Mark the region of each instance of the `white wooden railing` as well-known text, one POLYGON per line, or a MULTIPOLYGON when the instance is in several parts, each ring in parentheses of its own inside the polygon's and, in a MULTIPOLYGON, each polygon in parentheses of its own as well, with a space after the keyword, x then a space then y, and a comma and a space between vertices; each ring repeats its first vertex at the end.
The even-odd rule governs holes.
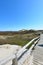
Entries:
POLYGON ((33 42, 38 39, 40 38, 38 37, 37 37, 33 39, 23 47, 21 47, 23 48, 19 50, 17 54, 18 59, 22 54, 23 53, 25 52, 27 47, 33 42))
POLYGON ((31 54, 32 49, 33 49, 38 41, 39 41, 40 37, 37 37, 33 39, 23 47, 16 53, 18 54, 13 54, 4 59, 0 60, 0 65, 6 65, 11 59, 12 61, 12 65, 18 65, 18 60, 20 60, 20 59, 24 53, 26 53, 27 50, 28 52, 28 49, 25 49, 33 42, 35 43, 29 48, 29 54, 31 54))

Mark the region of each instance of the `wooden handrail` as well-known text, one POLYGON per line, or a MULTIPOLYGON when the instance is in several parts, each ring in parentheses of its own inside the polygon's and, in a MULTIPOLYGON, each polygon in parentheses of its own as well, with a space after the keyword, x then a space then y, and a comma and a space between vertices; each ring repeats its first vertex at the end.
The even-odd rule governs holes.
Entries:
POLYGON ((24 46, 23 45, 22 49, 19 50, 17 54, 18 59, 22 54, 24 51, 25 53, 25 50, 31 43, 37 39, 39 39, 39 36, 33 39, 28 43, 24 46))

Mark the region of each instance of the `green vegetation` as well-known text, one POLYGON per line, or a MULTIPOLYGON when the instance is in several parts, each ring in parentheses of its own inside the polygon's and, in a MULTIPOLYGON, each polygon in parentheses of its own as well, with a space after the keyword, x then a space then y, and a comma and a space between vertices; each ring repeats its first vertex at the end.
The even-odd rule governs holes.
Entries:
POLYGON ((32 32, 30 33, 25 32, 27 33, 22 32, 24 33, 17 33, 12 35, 10 34, 11 37, 8 36, 10 35, 7 35, 3 34, 2 36, 7 38, 3 39, 0 38, 0 44, 11 44, 23 46, 26 44, 32 39, 38 36, 38 34, 32 32))

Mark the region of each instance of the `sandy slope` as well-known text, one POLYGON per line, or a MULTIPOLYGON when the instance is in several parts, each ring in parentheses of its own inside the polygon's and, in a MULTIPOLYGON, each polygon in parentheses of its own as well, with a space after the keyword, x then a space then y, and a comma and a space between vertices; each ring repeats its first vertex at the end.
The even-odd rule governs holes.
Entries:
MULTIPOLYGON (((22 47, 15 45, 11 45, 8 44, 4 45, 0 45, 0 63, 2 59, 6 58, 12 54, 14 54, 18 52, 18 50, 22 47)), ((10 63, 9 63, 5 65, 11 65, 11 61, 10 63)))

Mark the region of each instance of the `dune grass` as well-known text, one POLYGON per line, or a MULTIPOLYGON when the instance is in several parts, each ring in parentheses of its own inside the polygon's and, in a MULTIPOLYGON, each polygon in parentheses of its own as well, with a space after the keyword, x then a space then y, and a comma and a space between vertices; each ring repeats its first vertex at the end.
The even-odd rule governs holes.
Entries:
MULTIPOLYGON (((30 34, 15 34, 11 37, 9 37, 7 35, 2 35, 5 37, 6 36, 8 37, 5 38, 7 39, 0 39, 0 44, 10 44, 23 46, 26 44, 32 39, 36 37, 37 37, 37 35, 33 33, 28 33, 30 34)), ((11 35, 10 34, 10 36, 11 36, 11 35)))

